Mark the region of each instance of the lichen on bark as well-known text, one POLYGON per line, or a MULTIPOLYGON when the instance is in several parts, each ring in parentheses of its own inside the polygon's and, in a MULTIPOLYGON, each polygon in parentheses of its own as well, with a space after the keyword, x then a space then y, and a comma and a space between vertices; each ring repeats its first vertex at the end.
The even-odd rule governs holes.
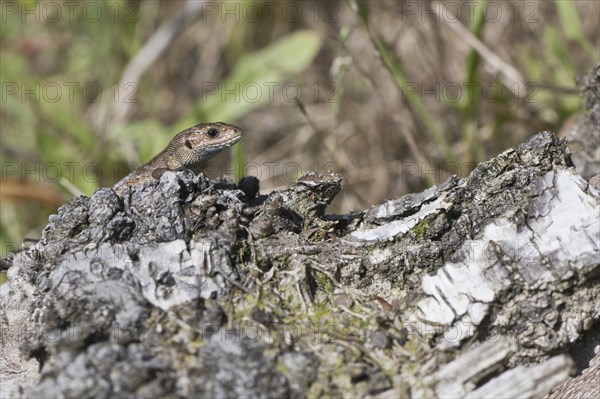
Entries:
POLYGON ((258 196, 258 181, 250 178, 237 186, 229 182, 212 182, 188 172, 166 172, 159 181, 134 188, 121 198, 110 189, 100 189, 90 197, 77 197, 51 218, 39 243, 13 257, 8 289, 3 292, 3 377, 19 371, 29 379, 13 379, 8 392, 26 397, 39 396, 97 397, 132 396, 144 397, 177 396, 232 397, 376 396, 381 397, 517 395, 537 397, 548 392, 574 369, 569 350, 595 332, 600 316, 600 255, 600 194, 575 172, 565 142, 544 131, 521 145, 479 165, 466 179, 453 178, 426 191, 395 199, 361 212, 344 215, 326 215, 326 207, 342 189, 341 177, 333 173, 309 174, 287 189, 258 196), (515 384, 515 380, 539 381, 535 384, 515 384), (21 355, 35 360, 23 363, 21 355))

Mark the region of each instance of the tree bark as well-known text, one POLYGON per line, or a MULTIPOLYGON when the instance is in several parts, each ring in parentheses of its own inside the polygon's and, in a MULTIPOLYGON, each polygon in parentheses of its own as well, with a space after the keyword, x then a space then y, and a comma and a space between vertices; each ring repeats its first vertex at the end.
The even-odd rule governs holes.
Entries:
POLYGON ((600 192, 575 172, 565 141, 543 131, 523 144, 479 165, 466 179, 453 178, 426 191, 391 200, 365 211, 343 215, 325 215, 325 209, 342 188, 338 174, 308 174, 288 189, 257 197, 258 181, 248 177, 237 186, 226 182, 212 182, 188 172, 165 173, 158 182, 137 187, 120 198, 110 189, 100 189, 90 197, 79 196, 51 217, 39 243, 7 258, 9 284, 1 287, 1 397, 44 397, 303 397, 307 396, 444 397, 598 397, 599 364, 600 272, 600 192))

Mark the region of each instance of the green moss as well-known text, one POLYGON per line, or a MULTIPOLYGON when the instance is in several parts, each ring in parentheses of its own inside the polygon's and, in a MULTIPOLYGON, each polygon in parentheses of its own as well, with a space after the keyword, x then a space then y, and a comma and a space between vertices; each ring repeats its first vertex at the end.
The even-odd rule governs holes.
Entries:
POLYGON ((328 293, 332 293, 335 287, 334 287, 333 283, 329 277, 323 273, 313 269, 313 275, 317 284, 319 289, 324 291, 328 293))
POLYGON ((411 230, 417 239, 421 239, 424 237, 430 226, 430 221, 426 219, 425 219, 420 222, 414 227, 411 230))

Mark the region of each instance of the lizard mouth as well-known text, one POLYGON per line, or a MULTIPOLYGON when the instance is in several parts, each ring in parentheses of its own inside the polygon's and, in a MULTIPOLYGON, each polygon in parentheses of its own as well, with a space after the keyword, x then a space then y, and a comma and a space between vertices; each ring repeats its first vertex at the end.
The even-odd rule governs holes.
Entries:
POLYGON ((222 142, 213 144, 207 147, 208 148, 217 150, 222 148, 229 147, 237 142, 238 142, 241 137, 234 137, 222 142))
POLYGON ((225 148, 227 148, 239 141, 241 137, 234 137, 227 140, 217 143, 211 144, 210 146, 206 146, 202 148, 196 148, 193 152, 195 157, 196 157, 200 160, 205 157, 211 157, 215 155, 225 148))

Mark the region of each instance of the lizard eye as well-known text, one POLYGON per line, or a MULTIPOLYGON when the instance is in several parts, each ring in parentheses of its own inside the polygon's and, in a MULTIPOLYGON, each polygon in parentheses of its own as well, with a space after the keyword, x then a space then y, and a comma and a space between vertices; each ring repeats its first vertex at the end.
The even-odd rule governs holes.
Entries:
POLYGON ((205 133, 211 138, 216 138, 219 133, 218 129, 212 128, 205 133))
POLYGON ((192 149, 192 145, 190 141, 186 139, 184 143, 184 144, 187 148, 191 150, 192 149))

